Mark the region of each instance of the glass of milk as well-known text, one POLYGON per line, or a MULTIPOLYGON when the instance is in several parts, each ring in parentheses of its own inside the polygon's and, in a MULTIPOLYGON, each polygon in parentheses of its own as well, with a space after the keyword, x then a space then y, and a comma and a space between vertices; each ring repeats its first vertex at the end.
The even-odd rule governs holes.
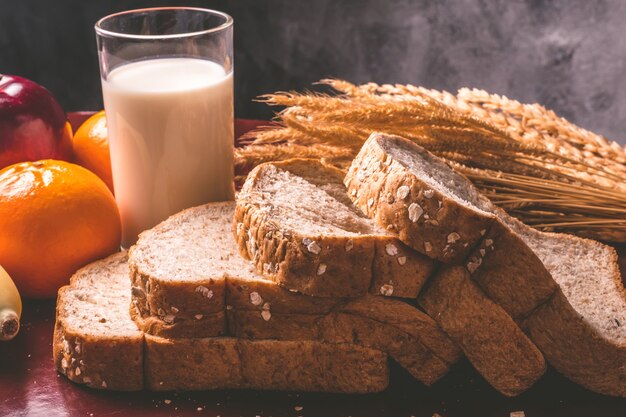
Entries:
POLYGON ((183 209, 208 202, 234 199, 233 174, 233 19, 226 14, 207 9, 169 7, 127 11, 102 18, 95 24, 101 74, 102 88, 108 128, 114 189, 122 220, 122 247, 128 247, 136 241, 138 234, 183 209))

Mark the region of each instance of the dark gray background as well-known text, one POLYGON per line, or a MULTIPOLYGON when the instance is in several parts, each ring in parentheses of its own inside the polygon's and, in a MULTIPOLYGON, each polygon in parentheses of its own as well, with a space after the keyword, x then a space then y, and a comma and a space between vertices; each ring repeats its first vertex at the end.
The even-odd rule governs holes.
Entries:
POLYGON ((233 15, 235 22, 236 113, 238 117, 270 118, 271 110, 250 100, 260 94, 280 90, 308 88, 317 79, 332 76, 357 82, 393 82, 421 84, 427 87, 454 91, 463 86, 479 87, 527 102, 538 101, 585 127, 626 144, 626 107, 626 2, 622 0, 493 0, 362 0, 358 1, 318 0, 149 1, 143 0, 0 0, 0 72, 23 75, 45 85, 54 92, 68 111, 102 107, 93 25, 98 18, 112 12, 139 7, 165 5, 191 5, 217 8, 233 15))

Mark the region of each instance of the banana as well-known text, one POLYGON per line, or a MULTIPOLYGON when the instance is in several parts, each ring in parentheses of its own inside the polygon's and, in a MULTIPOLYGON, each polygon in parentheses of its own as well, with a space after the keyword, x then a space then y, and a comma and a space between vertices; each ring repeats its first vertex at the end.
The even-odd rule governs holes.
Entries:
POLYGON ((13 339, 19 330, 19 322, 22 311, 22 304, 20 296, 16 286, 6 271, 0 265, 0 341, 7 341, 13 339))

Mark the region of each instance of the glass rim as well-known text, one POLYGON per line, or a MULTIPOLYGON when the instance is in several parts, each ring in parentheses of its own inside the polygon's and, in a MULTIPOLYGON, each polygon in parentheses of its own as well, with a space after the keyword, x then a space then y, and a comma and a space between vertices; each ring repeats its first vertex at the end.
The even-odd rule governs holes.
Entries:
POLYGON ((152 8, 143 8, 123 11, 107 15, 101 18, 95 23, 94 27, 97 35, 101 36, 121 38, 141 40, 174 39, 190 37, 219 32, 232 26, 233 24, 233 18, 229 15, 223 12, 211 9, 194 7, 154 7, 152 8), (168 11, 169 10, 188 10, 201 12, 222 17, 226 20, 223 23, 217 26, 203 30, 198 31, 159 35, 151 35, 131 34, 113 31, 102 28, 102 23, 112 18, 143 12, 147 12, 168 11))

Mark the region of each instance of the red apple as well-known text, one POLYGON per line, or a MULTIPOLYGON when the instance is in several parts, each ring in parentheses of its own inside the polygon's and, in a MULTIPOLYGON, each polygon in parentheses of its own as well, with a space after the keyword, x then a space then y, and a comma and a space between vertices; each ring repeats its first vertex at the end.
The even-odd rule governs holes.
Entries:
POLYGON ((0 74, 0 169, 17 162, 32 161, 43 159, 57 159, 70 161, 72 156, 72 147, 71 140, 72 132, 65 113, 50 91, 36 83, 18 76, 0 74))

